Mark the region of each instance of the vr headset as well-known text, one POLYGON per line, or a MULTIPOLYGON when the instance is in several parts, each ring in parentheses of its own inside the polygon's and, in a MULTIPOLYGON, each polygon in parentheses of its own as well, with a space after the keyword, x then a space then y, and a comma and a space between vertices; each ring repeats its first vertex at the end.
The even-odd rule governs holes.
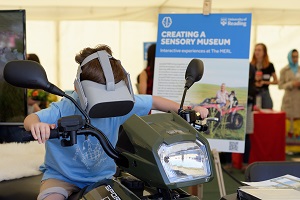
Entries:
MULTIPOLYGON (((123 80, 115 84, 114 76, 111 65, 109 59, 115 59, 104 50, 93 53, 85 58, 81 64, 78 68, 76 77, 74 83, 76 90, 78 94, 81 106, 87 113, 91 118, 101 118, 122 116, 127 114, 132 110, 135 101, 130 79, 130 75, 127 73, 123 67, 122 68, 127 78, 127 83, 123 80), (106 81, 106 85, 101 84, 88 80, 80 81, 80 75, 82 72, 82 67, 87 63, 97 58, 99 62, 102 67, 106 81)), ((116 61, 120 62, 119 60, 116 61)))

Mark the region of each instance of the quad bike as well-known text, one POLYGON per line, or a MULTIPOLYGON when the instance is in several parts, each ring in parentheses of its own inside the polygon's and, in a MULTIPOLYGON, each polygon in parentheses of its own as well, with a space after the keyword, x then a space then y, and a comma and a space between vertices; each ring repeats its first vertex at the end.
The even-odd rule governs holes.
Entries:
POLYGON ((238 112, 245 109, 244 106, 238 105, 225 107, 218 103, 216 103, 215 98, 207 98, 203 101, 199 105, 209 109, 209 113, 220 120, 212 122, 214 127, 214 129, 218 127, 220 122, 221 122, 222 118, 226 117, 226 128, 233 129, 240 129, 243 125, 243 116, 238 112))
MULTIPOLYGON (((122 125, 116 147, 111 144, 106 135, 92 125, 87 114, 73 98, 48 81, 47 76, 42 66, 35 62, 29 61, 12 61, 7 63, 4 70, 4 76, 6 81, 11 84, 18 87, 37 89, 42 89, 48 92, 70 99, 76 106, 81 111, 82 115, 78 115, 63 117, 58 121, 58 128, 51 130, 50 139, 61 138, 61 146, 70 146, 76 144, 78 135, 93 136, 97 138, 105 152, 108 156, 114 159, 120 171, 119 175, 113 178, 100 181, 84 188, 78 193, 71 195, 68 199, 81 199, 86 200, 103 199, 107 200, 112 199, 144 200, 149 199, 176 199, 189 200, 198 198, 187 193, 180 188, 205 183, 211 181, 213 177, 213 165, 210 147, 206 139, 201 134, 207 127, 204 120, 199 119, 198 115, 192 110, 183 110, 183 102, 187 91, 194 82, 201 79, 203 72, 203 64, 201 60, 193 59, 188 66, 186 74, 186 83, 182 100, 178 113, 173 112, 167 113, 159 113, 141 117, 134 115, 130 118, 122 125)), ((30 132, 23 138, 28 141, 33 140, 30 132)), ((217 120, 208 118, 205 120, 217 120)))

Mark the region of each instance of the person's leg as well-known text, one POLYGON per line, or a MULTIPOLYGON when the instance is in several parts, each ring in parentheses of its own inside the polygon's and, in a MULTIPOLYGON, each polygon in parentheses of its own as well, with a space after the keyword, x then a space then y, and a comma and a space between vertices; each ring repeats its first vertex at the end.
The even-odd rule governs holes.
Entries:
POLYGON ((243 165, 241 171, 243 173, 245 172, 247 167, 248 167, 250 154, 251 145, 250 140, 250 135, 248 134, 246 134, 245 141, 245 150, 243 156, 243 165))
POLYGON ((45 198, 43 199, 46 200, 63 200, 67 199, 64 195, 60 194, 53 193, 55 194, 52 194, 48 196, 45 198))
POLYGON ((229 152, 225 153, 226 155, 226 163, 227 163, 231 164, 232 162, 232 153, 227 153, 229 152))
POLYGON ((226 152, 225 154, 224 152, 225 162, 224 169, 231 173, 233 169, 232 168, 232 153, 228 152, 226 152))
POLYGON ((38 196, 37 200, 64 200, 68 198, 72 193, 77 192, 81 189, 74 185, 60 180, 54 179, 48 179, 41 182, 40 193, 38 196))
POLYGON ((273 102, 270 95, 269 90, 265 90, 261 93, 262 97, 261 95, 262 99, 262 108, 265 109, 273 109, 273 102))

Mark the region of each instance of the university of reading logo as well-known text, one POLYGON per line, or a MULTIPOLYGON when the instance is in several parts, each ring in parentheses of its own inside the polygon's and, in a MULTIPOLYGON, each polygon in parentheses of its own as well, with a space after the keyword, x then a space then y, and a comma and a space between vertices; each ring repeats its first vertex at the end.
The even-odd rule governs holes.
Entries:
POLYGON ((171 17, 164 17, 162 20, 162 24, 164 27, 165 28, 169 28, 171 26, 172 22, 172 21, 171 17))
POLYGON ((225 26, 227 23, 227 18, 221 18, 220 22, 222 26, 225 26))
POLYGON ((220 20, 220 24, 223 26, 241 26, 246 27, 247 25, 247 17, 243 18, 221 18, 220 20))

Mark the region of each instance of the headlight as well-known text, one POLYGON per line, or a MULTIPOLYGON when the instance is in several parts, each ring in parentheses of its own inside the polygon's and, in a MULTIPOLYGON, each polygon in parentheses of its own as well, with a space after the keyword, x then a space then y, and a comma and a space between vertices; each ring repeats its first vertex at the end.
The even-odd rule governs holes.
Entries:
POLYGON ((163 167, 166 174, 171 184, 172 183, 177 183, 185 181, 195 180, 196 179, 205 178, 211 175, 210 163, 205 145, 198 141, 196 142, 183 142, 171 144, 170 145, 162 144, 158 150, 158 154, 163 167))

